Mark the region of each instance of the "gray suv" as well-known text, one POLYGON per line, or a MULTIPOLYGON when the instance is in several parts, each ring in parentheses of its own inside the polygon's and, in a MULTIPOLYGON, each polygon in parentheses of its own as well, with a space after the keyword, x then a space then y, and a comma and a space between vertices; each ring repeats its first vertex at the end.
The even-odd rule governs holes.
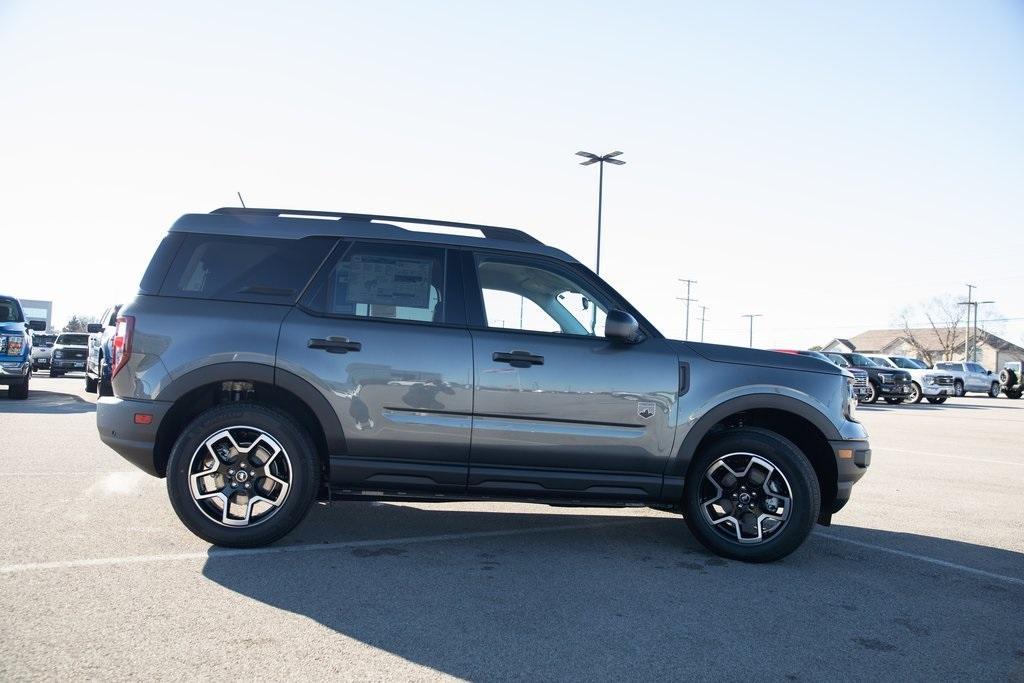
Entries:
POLYGON ((847 372, 819 359, 750 349, 667 340, 619 294, 575 259, 517 230, 432 220, 327 212, 233 208, 180 217, 159 246, 143 278, 138 295, 121 309, 111 347, 112 396, 99 399, 96 422, 102 441, 150 475, 166 477, 171 506, 191 532, 218 546, 254 546, 276 541, 298 525, 315 500, 501 500, 587 506, 649 506, 681 513, 697 539, 718 555, 749 561, 771 561, 796 550, 817 522, 828 524, 869 466, 870 452, 847 372), (423 225, 472 231, 474 236, 421 232, 423 225))

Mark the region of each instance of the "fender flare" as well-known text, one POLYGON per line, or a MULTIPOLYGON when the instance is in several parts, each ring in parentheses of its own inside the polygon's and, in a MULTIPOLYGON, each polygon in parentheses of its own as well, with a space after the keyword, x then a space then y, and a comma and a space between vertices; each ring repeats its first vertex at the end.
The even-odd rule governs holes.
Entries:
POLYGON ((688 430, 666 475, 673 476, 683 476, 701 441, 717 423, 731 415, 745 411, 759 409, 769 409, 782 411, 794 414, 810 422, 829 440, 839 440, 843 438, 839 431, 829 418, 814 406, 793 397, 777 394, 765 394, 759 393, 741 396, 726 401, 705 412, 688 430))
POLYGON ((335 411, 326 397, 306 380, 292 373, 270 365, 248 362, 225 362, 204 366, 188 372, 173 380, 162 389, 154 399, 163 402, 174 402, 194 389, 213 383, 232 380, 245 380, 272 385, 292 393, 305 403, 314 414, 324 432, 329 456, 346 453, 345 439, 341 424, 335 411))

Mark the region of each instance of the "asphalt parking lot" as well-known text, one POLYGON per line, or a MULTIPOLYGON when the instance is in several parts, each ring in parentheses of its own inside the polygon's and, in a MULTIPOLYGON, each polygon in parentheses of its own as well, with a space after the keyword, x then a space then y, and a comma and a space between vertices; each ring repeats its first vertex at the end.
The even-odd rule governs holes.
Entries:
POLYGON ((350 503, 316 507, 299 529, 273 548, 242 551, 214 550, 185 531, 169 507, 163 483, 136 471, 100 443, 95 433, 93 397, 84 393, 81 375, 52 379, 36 375, 28 402, 0 398, 0 480, 4 493, 0 581, 0 678, 196 679, 221 677, 381 679, 747 679, 770 680, 979 678, 1024 681, 1024 401, 972 397, 935 405, 868 407, 859 412, 872 437, 873 466, 831 528, 819 527, 802 549, 779 563, 755 566, 720 559, 702 550, 677 516, 650 510, 572 509, 506 504, 413 505, 350 503))

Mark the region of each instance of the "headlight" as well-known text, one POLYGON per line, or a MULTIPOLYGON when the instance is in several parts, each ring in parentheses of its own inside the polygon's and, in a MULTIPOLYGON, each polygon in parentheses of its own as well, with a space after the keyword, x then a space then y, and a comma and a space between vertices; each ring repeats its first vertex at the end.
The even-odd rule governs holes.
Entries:
POLYGON ((934 375, 926 375, 924 379, 926 383, 931 384, 935 384, 936 382, 936 376, 934 375))
POLYGON ((879 376, 882 383, 892 383, 893 381, 894 375, 890 373, 879 373, 879 376))
POLYGON ((63 354, 62 350, 57 350, 53 352, 53 356, 56 358, 62 358, 63 354))

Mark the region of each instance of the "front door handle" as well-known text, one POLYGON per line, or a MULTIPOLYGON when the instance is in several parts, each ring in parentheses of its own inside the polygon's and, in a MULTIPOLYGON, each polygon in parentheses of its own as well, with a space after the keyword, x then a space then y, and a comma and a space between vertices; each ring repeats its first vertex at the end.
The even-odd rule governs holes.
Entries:
POLYGON ((332 337, 334 336, 323 339, 317 338, 310 338, 307 344, 309 348, 325 350, 330 353, 338 353, 357 352, 361 350, 361 343, 356 341, 351 341, 344 337, 332 337))
POLYGON ((544 360, 543 356, 535 355, 525 351, 513 351, 509 352, 493 352, 492 359, 497 362, 509 363, 511 366, 519 368, 526 368, 532 365, 544 365, 544 360))

